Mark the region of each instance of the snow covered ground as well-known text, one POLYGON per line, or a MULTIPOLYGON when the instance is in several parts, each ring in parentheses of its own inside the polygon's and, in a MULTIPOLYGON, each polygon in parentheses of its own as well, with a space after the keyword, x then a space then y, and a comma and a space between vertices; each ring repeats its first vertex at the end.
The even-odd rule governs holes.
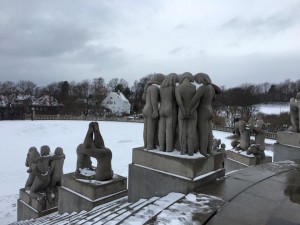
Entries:
MULTIPOLYGON (((89 121, 0 121, 0 139, 2 155, 0 158, 0 163, 2 170, 0 170, 0 224, 8 224, 16 221, 17 210, 16 206, 19 189, 24 186, 28 176, 26 172, 25 161, 28 150, 32 145, 39 149, 42 145, 49 145, 52 152, 58 147, 62 147, 66 156, 64 167, 64 173, 74 172, 76 165, 76 148, 78 144, 82 143, 88 127, 89 121)), ((100 122, 100 131, 107 147, 111 149, 113 153, 112 165, 115 173, 124 176, 128 177, 128 166, 131 162, 131 152, 133 147, 139 147, 143 145, 143 123, 119 122, 100 122)), ((229 149, 231 140, 225 138, 231 135, 230 133, 213 131, 215 138, 220 139, 229 149)), ((266 143, 273 144, 276 140, 267 140, 266 143)), ((266 151, 266 155, 273 155, 272 151, 266 151)))
POLYGON ((290 107, 289 104, 262 104, 260 105, 256 105, 258 106, 258 110, 261 112, 265 114, 274 114, 278 115, 285 112, 289 112, 290 111, 290 107))

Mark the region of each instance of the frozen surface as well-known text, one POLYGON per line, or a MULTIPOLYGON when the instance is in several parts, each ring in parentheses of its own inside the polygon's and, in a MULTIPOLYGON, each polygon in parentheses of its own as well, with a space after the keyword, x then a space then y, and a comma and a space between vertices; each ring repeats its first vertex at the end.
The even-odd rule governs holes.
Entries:
MULTIPOLYGON (((28 175, 26 172, 25 161, 28 149, 32 146, 39 148, 43 145, 49 145, 52 153, 57 146, 62 147, 66 156, 64 167, 64 173, 74 172, 76 167, 76 148, 78 144, 82 143, 88 128, 89 121, 0 121, 0 136, 2 156, 0 158, 0 164, 2 168, 0 172, 0 224, 7 224, 16 221, 16 204, 20 187, 24 187, 28 175)), ((100 127, 100 131, 103 137, 106 147, 110 148, 113 152, 112 165, 114 172, 119 175, 128 177, 128 166, 131 162, 132 154, 131 156, 132 148, 143 146, 143 123, 117 122, 99 122, 100 127)), ((227 148, 230 147, 230 140, 225 138, 231 135, 230 133, 215 131, 213 133, 216 138, 220 139, 226 144, 227 148)), ((267 139, 267 143, 274 143, 275 141, 267 139)), ((272 151, 265 152, 272 155, 272 151)), ((93 161, 93 165, 96 165, 96 161, 93 161)))

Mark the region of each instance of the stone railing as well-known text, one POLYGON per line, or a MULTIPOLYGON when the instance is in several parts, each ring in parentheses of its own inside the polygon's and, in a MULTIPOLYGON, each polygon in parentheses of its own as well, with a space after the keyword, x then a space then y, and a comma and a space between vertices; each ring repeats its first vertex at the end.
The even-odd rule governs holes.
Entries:
MULTIPOLYGON (((138 122, 142 123, 144 121, 143 118, 133 118, 129 117, 117 118, 113 117, 93 116, 85 116, 83 115, 79 116, 65 115, 61 115, 57 114, 59 115, 36 115, 34 116, 34 120, 78 120, 97 121, 107 121, 126 122, 138 122)), ((214 130, 233 133, 233 127, 222 126, 218 125, 213 125, 213 130, 214 130)), ((275 133, 267 132, 266 134, 266 138, 277 140, 277 134, 275 133)), ((26 119, 31 119, 31 117, 27 116, 26 115, 26 119)))

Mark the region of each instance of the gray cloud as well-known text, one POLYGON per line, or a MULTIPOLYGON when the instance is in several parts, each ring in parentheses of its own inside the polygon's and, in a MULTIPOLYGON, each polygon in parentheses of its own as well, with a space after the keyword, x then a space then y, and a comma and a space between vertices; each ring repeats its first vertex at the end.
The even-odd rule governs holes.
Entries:
POLYGON ((169 51, 169 54, 176 54, 182 51, 183 51, 183 47, 179 47, 175 48, 169 51))

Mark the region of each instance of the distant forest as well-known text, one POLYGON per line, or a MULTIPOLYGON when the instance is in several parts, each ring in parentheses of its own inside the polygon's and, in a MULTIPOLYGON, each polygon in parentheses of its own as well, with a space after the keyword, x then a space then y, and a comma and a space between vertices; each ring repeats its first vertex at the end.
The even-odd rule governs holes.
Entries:
MULTIPOLYGON (((16 83, 10 81, 0 82, 0 97, 5 96, 9 104, 14 101, 15 97, 19 95, 24 97, 23 103, 29 107, 32 97, 38 98, 45 95, 52 96, 64 105, 59 112, 60 114, 79 115, 83 113, 87 113, 95 115, 102 115, 104 109, 100 106, 109 91, 121 91, 131 104, 131 114, 141 114, 144 103, 142 97, 145 85, 153 74, 149 74, 134 82, 133 86, 129 87, 128 82, 124 79, 114 78, 107 82, 101 77, 90 80, 84 80, 80 82, 68 81, 54 82, 42 87, 37 86, 33 81, 26 80, 22 80, 16 83)), ((226 116, 238 114, 251 116, 256 110, 256 105, 263 103, 287 103, 291 97, 295 97, 296 93, 300 91, 300 79, 294 82, 288 79, 278 84, 271 83, 253 84, 243 84, 237 87, 230 88, 226 89, 224 86, 220 86, 222 93, 217 96, 213 104, 215 109, 218 114, 226 114, 226 116)))

